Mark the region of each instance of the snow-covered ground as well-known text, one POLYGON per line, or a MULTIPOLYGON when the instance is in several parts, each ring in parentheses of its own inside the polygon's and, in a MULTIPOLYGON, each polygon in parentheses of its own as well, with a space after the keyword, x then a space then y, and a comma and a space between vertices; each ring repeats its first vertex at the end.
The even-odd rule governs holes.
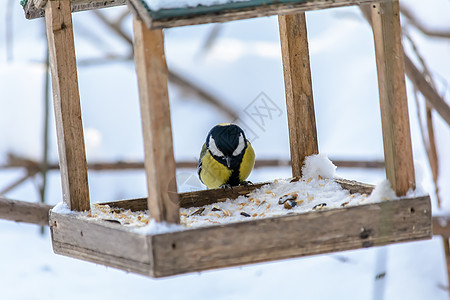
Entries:
MULTIPOLYGON (((289 260, 185 275, 156 280, 53 254, 49 233, 41 237, 37 226, 0 221, 0 299, 66 299, 95 298, 120 299, 124 298, 173 299, 299 299, 380 299, 379 293, 384 290, 384 299, 448 299, 444 255, 440 239, 289 260)), ((289 151, 283 79, 277 20, 271 17, 224 24, 217 41, 204 57, 200 49, 214 24, 166 30, 166 49, 169 68, 193 79, 231 105, 240 113, 238 123, 246 125, 245 131, 251 132, 257 158, 289 158, 289 151), (275 113, 262 124, 251 118, 251 110, 262 94, 269 99, 275 113)), ((355 7, 307 13, 317 126, 320 150, 331 158, 383 158, 383 152, 372 34, 355 7)), ((41 154, 42 103, 45 48, 44 26, 42 20, 26 21, 18 4, 13 7, 13 59, 7 62, 6 51, 5 17, 7 0, 0 4, 0 161, 4 162, 8 151, 38 159, 41 154)), ((133 61, 80 67, 78 72, 86 139, 88 160, 141 160, 143 154, 136 80, 133 61)), ((199 101, 171 84, 170 91, 176 159, 196 160, 206 134, 213 125, 229 120, 214 108, 199 101)), ((77 58, 79 63, 94 58, 101 58, 105 53, 128 54, 129 49, 90 13, 75 13, 74 18, 77 58), (99 36, 105 37, 106 43, 96 43, 99 36)), ((146 196, 146 187, 143 171, 89 173, 90 193, 93 202, 146 196)), ((450 80, 450 42, 426 37, 413 30, 412 35, 433 72, 441 79, 438 87, 450 97, 445 82, 450 80)), ((450 210, 450 129, 435 113, 435 127, 441 163, 440 189, 445 211, 450 210)), ((449 28, 450 3, 444 0, 426 2, 415 0, 406 2, 430 27, 449 28)), ((414 156, 423 178, 423 186, 435 200, 419 131, 411 87, 408 83, 409 101, 414 156)), ((384 178, 384 170, 337 169, 337 176, 376 184, 384 178)), ((255 182, 290 177, 290 168, 265 168, 255 170, 249 179, 255 182)), ((34 182, 28 181, 20 188, 8 194, 9 198, 36 201, 37 195, 34 182)), ((59 173, 52 172, 49 179, 48 202, 54 204, 62 200, 59 173)), ((196 183, 195 170, 178 170, 178 182, 189 182, 181 191, 196 183)), ((0 171, 0 188, 23 174, 21 170, 0 171)), ((53 161, 58 160, 53 119, 50 155, 53 161)), ((125 7, 103 10, 109 15, 118 15, 125 7)), ((131 19, 128 19, 126 30, 131 33, 131 19)))

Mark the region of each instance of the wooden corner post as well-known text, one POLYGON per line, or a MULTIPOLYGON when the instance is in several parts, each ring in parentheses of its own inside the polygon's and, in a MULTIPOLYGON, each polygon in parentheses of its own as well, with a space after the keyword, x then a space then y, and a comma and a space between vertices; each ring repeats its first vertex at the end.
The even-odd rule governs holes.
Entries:
POLYGON ((301 170, 305 157, 314 154, 318 154, 318 146, 314 107, 308 43, 305 12, 291 15, 279 15, 279 21, 280 39, 281 45, 284 74, 289 132, 292 169, 293 176, 301 176, 301 170))
POLYGON ((85 149, 78 84, 73 32, 70 0, 49 0, 45 8, 46 29, 49 48, 53 95, 61 175, 64 202, 73 210, 82 211, 90 209, 89 192, 85 149))
POLYGON ((399 13, 399 4, 398 0, 395 0, 387 2, 371 4, 371 14, 375 45, 379 91, 382 125, 384 148, 387 180, 389 179, 393 188, 398 196, 405 195, 410 188, 415 189, 415 180, 408 111, 405 82, 404 63, 404 57, 401 38, 401 29, 399 13))
POLYGON ((134 15, 134 50, 139 92, 141 115, 144 143, 145 163, 148 191, 148 205, 150 216, 159 222, 164 221, 172 223, 179 223, 179 205, 176 180, 176 170, 173 149, 171 122, 167 83, 168 73, 164 51, 164 38, 162 30, 151 30, 147 28, 143 21, 139 20, 134 15))

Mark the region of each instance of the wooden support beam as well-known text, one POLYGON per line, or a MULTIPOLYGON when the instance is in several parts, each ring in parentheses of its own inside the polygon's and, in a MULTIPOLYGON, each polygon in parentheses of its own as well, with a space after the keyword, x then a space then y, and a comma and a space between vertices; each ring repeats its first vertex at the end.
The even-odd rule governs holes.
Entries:
POLYGON ((386 170, 386 174, 398 196, 405 195, 409 189, 415 189, 415 180, 412 151, 405 81, 403 49, 401 39, 401 28, 399 14, 399 4, 397 0, 391 2, 372 4, 371 9, 371 13, 375 45, 382 124, 386 170))
POLYGON ((52 80, 53 96, 57 134, 64 202, 73 210, 82 211, 90 209, 90 205, 85 148, 78 85, 72 21, 70 6, 70 0, 50 0, 46 6, 46 26, 50 58, 50 67, 52 80))
POLYGON ((176 181, 176 170, 174 157, 169 103, 167 82, 168 74, 164 51, 164 38, 162 30, 149 30, 142 21, 134 18, 134 50, 138 83, 143 134, 144 142, 145 168, 147 177, 148 195, 148 207, 152 218, 159 222, 164 221, 172 223, 179 223, 179 206, 176 181))
POLYGON ((4 198, 0 198, 0 219, 4 219, 18 222, 22 222, 40 225, 43 226, 49 226, 49 211, 53 206, 41 203, 36 203, 14 200, 4 198))
POLYGON ((318 146, 313 97, 309 53, 305 13, 299 13, 299 14, 279 16, 279 25, 281 46, 283 62, 286 97, 292 167, 292 173, 294 177, 300 177, 303 164, 305 157, 314 154, 318 154, 318 146))

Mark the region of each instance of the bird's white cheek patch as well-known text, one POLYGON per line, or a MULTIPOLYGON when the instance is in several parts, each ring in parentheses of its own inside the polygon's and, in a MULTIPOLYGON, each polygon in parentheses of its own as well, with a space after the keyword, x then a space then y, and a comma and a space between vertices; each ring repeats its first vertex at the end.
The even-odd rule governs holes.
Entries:
POLYGON ((211 135, 209 142, 209 149, 210 151, 214 156, 223 157, 224 155, 217 147, 214 140, 211 135))
POLYGON ((244 138, 242 134, 240 134, 239 139, 239 143, 237 147, 232 154, 234 156, 236 156, 240 155, 243 150, 244 150, 245 146, 245 142, 244 138))

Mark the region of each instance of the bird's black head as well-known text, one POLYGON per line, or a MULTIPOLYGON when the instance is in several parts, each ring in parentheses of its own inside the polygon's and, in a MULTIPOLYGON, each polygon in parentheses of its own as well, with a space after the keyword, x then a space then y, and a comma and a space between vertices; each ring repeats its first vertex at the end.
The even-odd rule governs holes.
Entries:
POLYGON ((246 138, 244 133, 242 129, 238 126, 234 124, 224 123, 226 124, 220 124, 213 127, 208 134, 206 141, 207 148, 209 149, 212 154, 216 157, 230 160, 241 155, 246 147, 246 138))

